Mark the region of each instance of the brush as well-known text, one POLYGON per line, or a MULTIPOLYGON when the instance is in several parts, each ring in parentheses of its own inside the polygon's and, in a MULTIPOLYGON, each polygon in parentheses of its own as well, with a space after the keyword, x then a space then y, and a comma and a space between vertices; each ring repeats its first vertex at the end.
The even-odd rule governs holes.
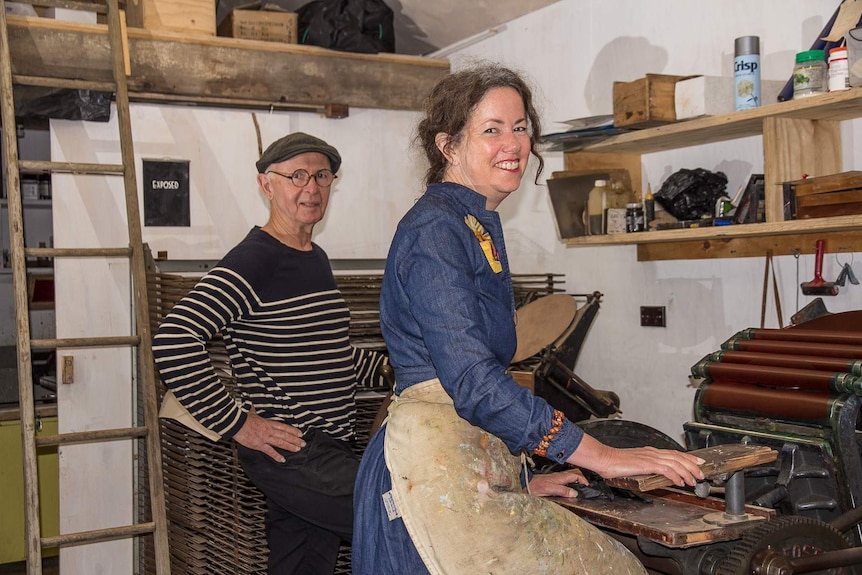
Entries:
POLYGON ((814 277, 811 281, 800 283, 801 289, 803 295, 812 296, 834 296, 838 294, 838 288, 834 282, 828 282, 823 279, 822 274, 824 247, 824 240, 821 239, 816 241, 815 261, 815 272, 814 277))

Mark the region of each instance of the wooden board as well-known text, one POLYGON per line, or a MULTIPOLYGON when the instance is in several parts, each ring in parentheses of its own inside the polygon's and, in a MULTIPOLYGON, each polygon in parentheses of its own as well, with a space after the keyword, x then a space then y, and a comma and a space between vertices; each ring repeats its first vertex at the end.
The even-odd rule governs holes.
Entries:
POLYGON ((701 499, 685 491, 670 489, 651 492, 644 501, 619 497, 613 500, 576 498, 550 498, 555 502, 571 510, 581 517, 597 525, 627 534, 643 537, 669 547, 681 548, 737 539, 755 523, 771 518, 777 513, 773 510, 754 506, 744 507, 749 519, 740 522, 716 524, 704 522, 704 516, 721 512, 724 508, 723 500, 711 497, 701 499))
MULTIPOLYGON (((681 241, 674 243, 644 243, 637 246, 637 261, 654 261, 684 259, 744 257, 764 257, 769 249, 776 255, 814 254, 816 240, 826 238, 825 253, 850 253, 862 251, 862 231, 836 231, 831 230, 812 233, 798 233, 791 235, 781 235, 732 238, 708 238, 697 241, 681 241)), ((769 226, 771 224, 751 224, 743 227, 769 226)), ((649 232, 641 235, 663 234, 668 232, 649 232)), ((862 223, 862 217, 857 216, 850 216, 862 223)), ((824 220, 811 219, 804 222, 815 222, 824 220)), ((731 228, 744 226, 727 226, 731 228)))
MULTIPOLYGON (((708 478, 727 473, 732 473, 750 467, 774 461, 777 457, 778 452, 766 446, 735 444, 726 444, 688 452, 705 460, 700 467, 704 474, 708 478)), ((611 486, 638 491, 648 491, 673 485, 670 479, 662 475, 641 475, 609 479, 605 480, 611 486)))
MULTIPOLYGON (((376 55, 342 52, 312 46, 204 36, 189 37, 182 34, 129 28, 128 32, 131 72, 128 83, 132 100, 195 102, 247 108, 258 107, 285 109, 319 108, 334 104, 375 109, 420 110, 423 99, 437 81, 449 73, 448 60, 390 54, 376 55)), ((15 75, 107 81, 111 78, 107 26, 10 15, 8 19, 12 70, 15 75)))

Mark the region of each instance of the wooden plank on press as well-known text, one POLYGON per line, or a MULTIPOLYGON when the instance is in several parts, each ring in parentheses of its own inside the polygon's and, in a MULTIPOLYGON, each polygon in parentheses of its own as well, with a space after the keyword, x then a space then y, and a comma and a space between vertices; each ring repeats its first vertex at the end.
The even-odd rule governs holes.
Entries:
MULTIPOLYGON (((688 452, 705 460, 699 467, 707 479, 725 473, 732 473, 751 467, 773 461, 777 458, 778 452, 766 446, 736 444, 726 444, 688 452)), ((662 475, 640 475, 605 480, 610 486, 641 491, 648 491, 673 485, 670 479, 662 475)))

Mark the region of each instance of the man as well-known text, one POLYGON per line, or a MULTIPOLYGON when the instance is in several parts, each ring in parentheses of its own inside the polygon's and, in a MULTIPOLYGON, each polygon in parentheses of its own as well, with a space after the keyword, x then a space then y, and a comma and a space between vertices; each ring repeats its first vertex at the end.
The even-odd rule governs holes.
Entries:
POLYGON ((270 550, 269 573, 273 575, 333 573, 340 541, 352 539, 352 493, 358 462, 349 442, 353 436, 356 377, 354 367, 357 353, 348 339, 349 311, 337 287, 326 253, 312 241, 313 228, 324 216, 341 158, 336 148, 309 134, 291 133, 270 145, 257 163, 257 183, 270 204, 269 221, 262 227, 255 226, 173 309, 160 326, 154 340, 154 356, 163 381, 208 437, 235 440, 244 472, 267 497, 266 533, 270 550), (238 401, 222 385, 206 353, 206 343, 219 332, 223 335, 237 382, 238 401))

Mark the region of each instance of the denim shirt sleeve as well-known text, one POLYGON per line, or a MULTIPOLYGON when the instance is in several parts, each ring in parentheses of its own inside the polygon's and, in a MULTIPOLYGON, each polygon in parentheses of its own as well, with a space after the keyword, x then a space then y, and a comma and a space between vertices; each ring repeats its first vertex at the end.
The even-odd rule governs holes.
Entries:
MULTIPOLYGON (((381 322, 399 388, 437 376, 453 400, 456 411, 462 418, 502 439, 512 452, 533 451, 551 427, 553 407, 516 382, 506 372, 515 344, 511 282, 496 214, 490 219, 476 214, 493 233, 494 241, 501 253, 503 271, 494 274, 473 232, 463 221, 463 214, 436 209, 402 221, 389 254, 381 299, 381 322)), ((567 420, 547 449, 547 458, 562 462, 577 448, 583 435, 581 429, 567 420)))

